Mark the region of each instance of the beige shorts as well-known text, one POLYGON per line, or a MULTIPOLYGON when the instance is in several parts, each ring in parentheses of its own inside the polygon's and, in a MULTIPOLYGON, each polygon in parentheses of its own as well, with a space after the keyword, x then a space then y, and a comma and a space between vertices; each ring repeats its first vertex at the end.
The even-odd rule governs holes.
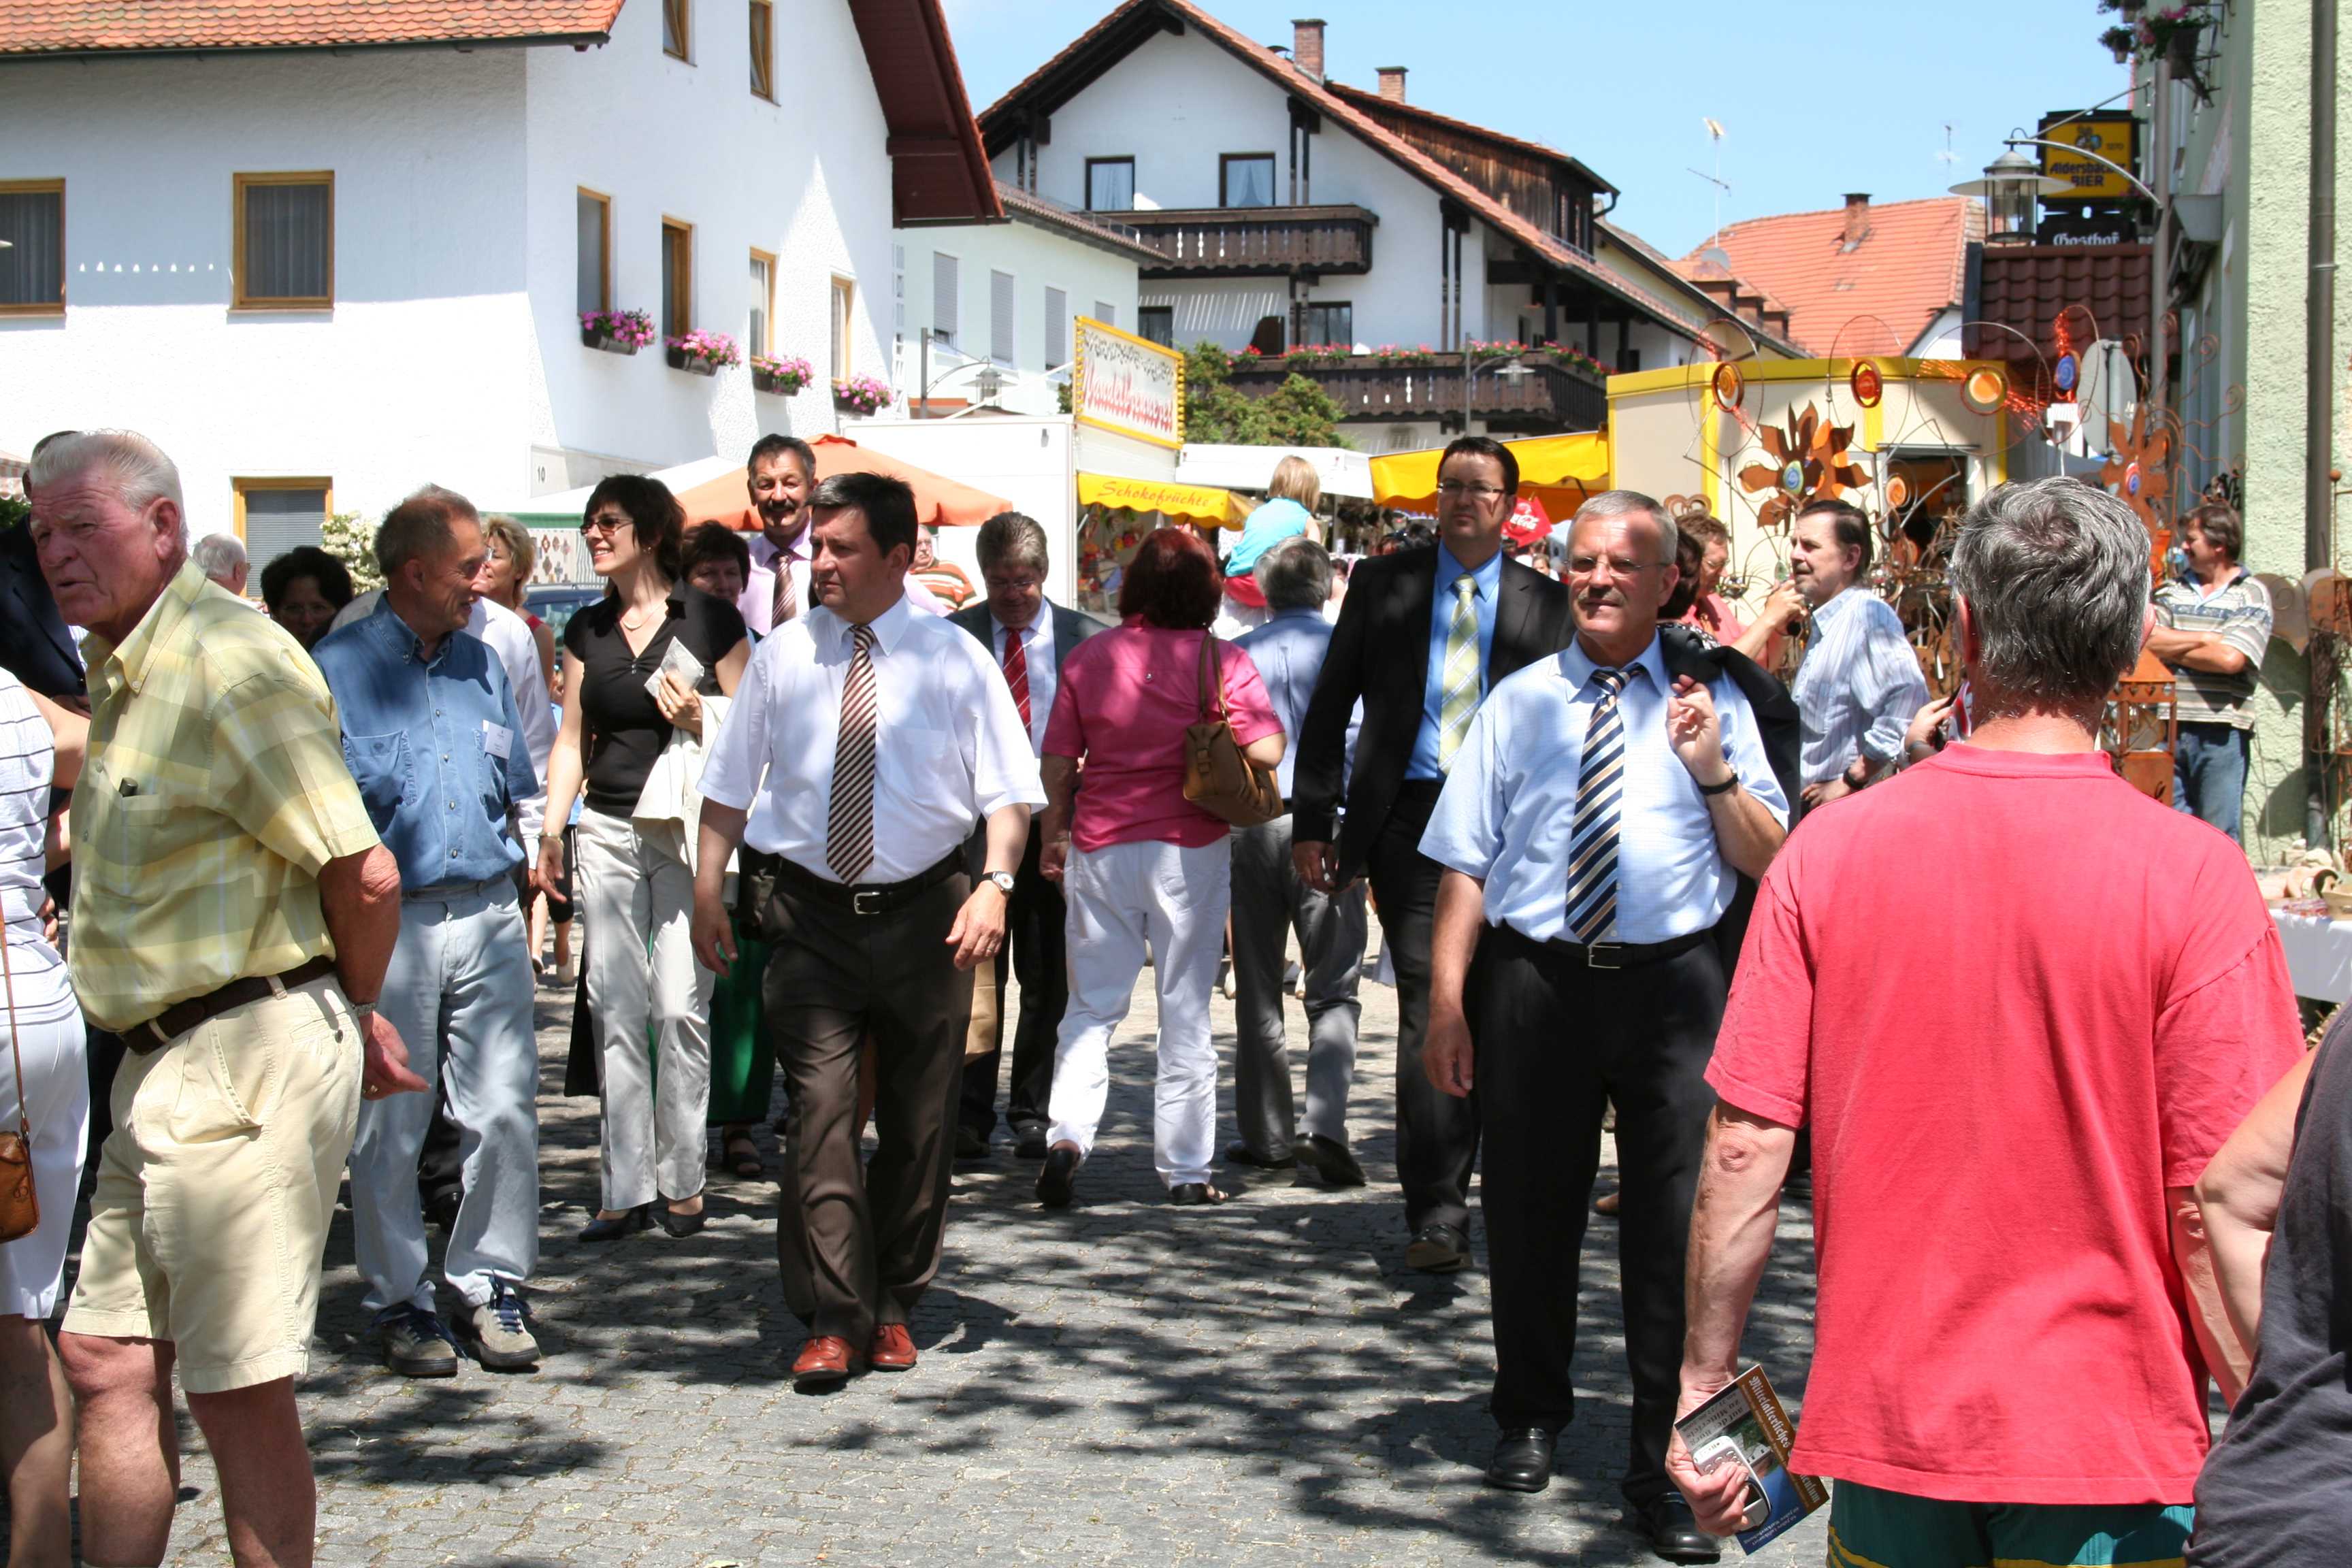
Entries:
POLYGON ((111 1093, 115 1130, 103 1146, 79 1279, 62 1328, 72 1334, 171 1341, 183 1388, 193 1394, 217 1393, 299 1375, 307 1369, 326 1237, 360 1103, 362 1056, 358 1026, 337 981, 331 977, 222 1014, 152 1054, 125 1056, 111 1093))

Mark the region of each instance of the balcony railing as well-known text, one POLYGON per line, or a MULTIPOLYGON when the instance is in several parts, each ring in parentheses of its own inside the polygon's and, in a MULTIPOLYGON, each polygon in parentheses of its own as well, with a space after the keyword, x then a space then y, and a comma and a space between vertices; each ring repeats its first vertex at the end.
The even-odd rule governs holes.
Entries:
POLYGON ((1166 259, 1159 266, 1145 266, 1143 276, 1204 278, 1312 274, 1349 275, 1368 272, 1372 265, 1372 231, 1379 219, 1373 212, 1358 205, 1260 208, 1154 210, 1118 213, 1114 219, 1166 259))
MULTIPOLYGON (((1408 364, 1364 354, 1320 363, 1291 363, 1277 360, 1234 367, 1231 384, 1247 395, 1263 396, 1276 389, 1293 370, 1318 383, 1339 405, 1345 420, 1460 418, 1464 406, 1461 355, 1437 354, 1433 364, 1408 364)), ((1491 421, 1532 431, 1570 432, 1601 429, 1608 410, 1605 386, 1590 374, 1556 363, 1524 362, 1529 374, 1514 381, 1493 365, 1481 364, 1472 389, 1472 413, 1491 421)))

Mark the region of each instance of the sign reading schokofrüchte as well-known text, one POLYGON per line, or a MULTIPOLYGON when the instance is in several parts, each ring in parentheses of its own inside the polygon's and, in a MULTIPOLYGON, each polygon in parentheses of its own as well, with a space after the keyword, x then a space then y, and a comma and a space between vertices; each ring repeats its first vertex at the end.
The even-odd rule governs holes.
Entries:
POLYGON ((1183 360, 1180 353, 1090 318, 1076 318, 1076 355, 1073 377, 1073 413, 1079 422, 1127 435, 1172 449, 1183 444, 1183 360))
POLYGON ((2120 169, 2137 172, 2139 122, 2128 114, 2088 114, 2056 112, 2043 116, 2037 138, 2046 144, 2038 148, 2042 174, 2069 182, 2069 189, 2041 197, 2045 206, 2113 205, 2136 200, 2139 194, 2120 169))

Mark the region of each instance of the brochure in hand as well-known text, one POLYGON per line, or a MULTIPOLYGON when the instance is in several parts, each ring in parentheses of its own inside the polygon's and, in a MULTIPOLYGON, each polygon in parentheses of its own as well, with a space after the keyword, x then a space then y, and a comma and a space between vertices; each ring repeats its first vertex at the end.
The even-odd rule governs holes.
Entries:
POLYGON ((673 639, 666 650, 660 665, 646 679, 646 688, 649 694, 656 695, 664 675, 674 675, 679 686, 691 692, 707 673, 701 660, 684 646, 682 641, 673 639))
POLYGON ((1794 1439, 1794 1429, 1761 1366, 1750 1366, 1708 1401, 1675 1424, 1699 1471, 1710 1474, 1724 1464, 1739 1467, 1748 1473, 1748 1510, 1737 1539, 1747 1552, 1753 1552, 1829 1500, 1827 1489, 1819 1479, 1793 1474, 1786 1468, 1794 1439))

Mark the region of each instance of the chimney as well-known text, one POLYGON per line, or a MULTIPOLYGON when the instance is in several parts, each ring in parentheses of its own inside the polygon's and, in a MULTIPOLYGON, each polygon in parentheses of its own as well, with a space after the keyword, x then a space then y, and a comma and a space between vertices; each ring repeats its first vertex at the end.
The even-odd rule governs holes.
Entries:
POLYGON ((1324 35, 1326 24, 1321 18, 1294 19, 1293 63, 1303 72, 1319 82, 1324 79, 1324 35))
POLYGON ((1841 249, 1846 251, 1855 250, 1870 231, 1870 195, 1866 193, 1849 193, 1844 197, 1844 216, 1841 249))
POLYGON ((1406 102, 1406 86, 1407 68, 1402 67, 1378 68, 1379 95, 1382 100, 1401 103, 1406 102))

